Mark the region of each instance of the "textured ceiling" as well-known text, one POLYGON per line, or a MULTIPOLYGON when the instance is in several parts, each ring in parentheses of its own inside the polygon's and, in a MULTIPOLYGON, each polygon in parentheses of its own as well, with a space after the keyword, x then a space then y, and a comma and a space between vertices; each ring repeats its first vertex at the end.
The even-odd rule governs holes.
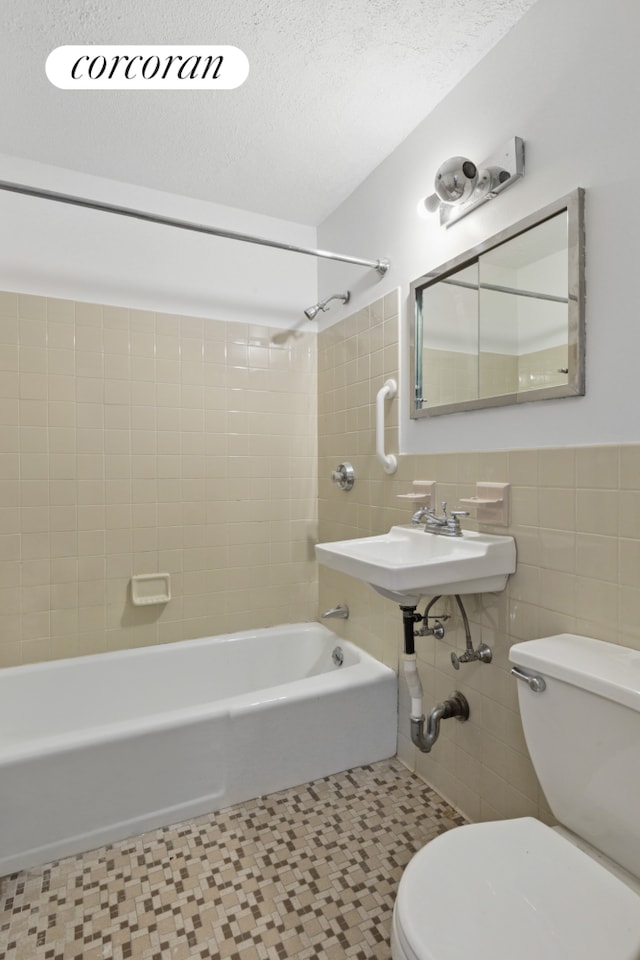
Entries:
POLYGON ((0 0, 0 152, 312 225, 321 222, 386 157, 533 4, 533 0, 250 0, 77 0, 0 0), (48 52, 61 44, 114 44, 230 44, 240 47, 250 59, 250 75, 242 87, 229 91, 64 91, 51 86, 43 69, 48 52))

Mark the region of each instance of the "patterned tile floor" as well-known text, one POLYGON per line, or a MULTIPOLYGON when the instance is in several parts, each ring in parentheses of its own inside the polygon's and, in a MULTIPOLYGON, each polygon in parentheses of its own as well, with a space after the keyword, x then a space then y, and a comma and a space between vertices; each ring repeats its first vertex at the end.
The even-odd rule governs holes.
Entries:
POLYGON ((198 960, 202 958, 344 960, 388 960, 391 913, 398 880, 412 854, 434 836, 465 821, 436 794, 395 759, 348 771, 186 822, 9 876, 0 882, 0 960, 198 960))

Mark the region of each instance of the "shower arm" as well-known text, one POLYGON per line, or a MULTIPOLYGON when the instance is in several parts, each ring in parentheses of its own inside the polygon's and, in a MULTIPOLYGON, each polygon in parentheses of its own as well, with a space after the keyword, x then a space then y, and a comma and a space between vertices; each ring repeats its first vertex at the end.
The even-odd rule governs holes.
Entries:
POLYGON ((350 297, 350 291, 347 291, 346 294, 333 294, 325 298, 318 303, 317 306, 318 309, 324 312, 327 308, 327 304, 336 299, 341 300, 345 304, 349 303, 350 297))
POLYGON ((353 257, 319 249, 308 248, 247 234, 232 231, 121 206, 8 181, 0 180, 0 190, 37 198, 119 215, 148 222, 218 237, 267 246, 291 252, 373 268, 383 277, 388 271, 390 264, 388 259, 373 260, 353 257))

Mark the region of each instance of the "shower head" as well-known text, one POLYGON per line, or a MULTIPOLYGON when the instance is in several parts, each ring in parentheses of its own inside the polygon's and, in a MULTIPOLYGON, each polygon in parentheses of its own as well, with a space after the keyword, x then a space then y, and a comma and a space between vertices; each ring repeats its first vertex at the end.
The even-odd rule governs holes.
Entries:
POLYGON ((317 313, 325 309, 318 304, 308 308, 303 311, 308 320, 312 320, 316 317, 317 313))
POLYGON ((304 313, 308 320, 313 320, 321 310, 323 312, 327 310, 327 305, 331 300, 338 299, 340 300, 345 304, 349 302, 350 298, 350 291, 348 291, 344 294, 335 294, 328 297, 316 304, 304 310, 304 313))

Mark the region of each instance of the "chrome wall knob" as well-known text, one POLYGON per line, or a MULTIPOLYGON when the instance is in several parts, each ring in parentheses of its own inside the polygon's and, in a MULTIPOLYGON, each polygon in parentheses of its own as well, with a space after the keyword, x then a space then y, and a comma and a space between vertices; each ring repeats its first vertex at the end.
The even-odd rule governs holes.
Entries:
POLYGON ((338 467, 332 472, 331 479, 342 490, 349 491, 353 488, 355 481, 355 473, 354 469, 350 463, 346 462, 338 465, 338 467))

